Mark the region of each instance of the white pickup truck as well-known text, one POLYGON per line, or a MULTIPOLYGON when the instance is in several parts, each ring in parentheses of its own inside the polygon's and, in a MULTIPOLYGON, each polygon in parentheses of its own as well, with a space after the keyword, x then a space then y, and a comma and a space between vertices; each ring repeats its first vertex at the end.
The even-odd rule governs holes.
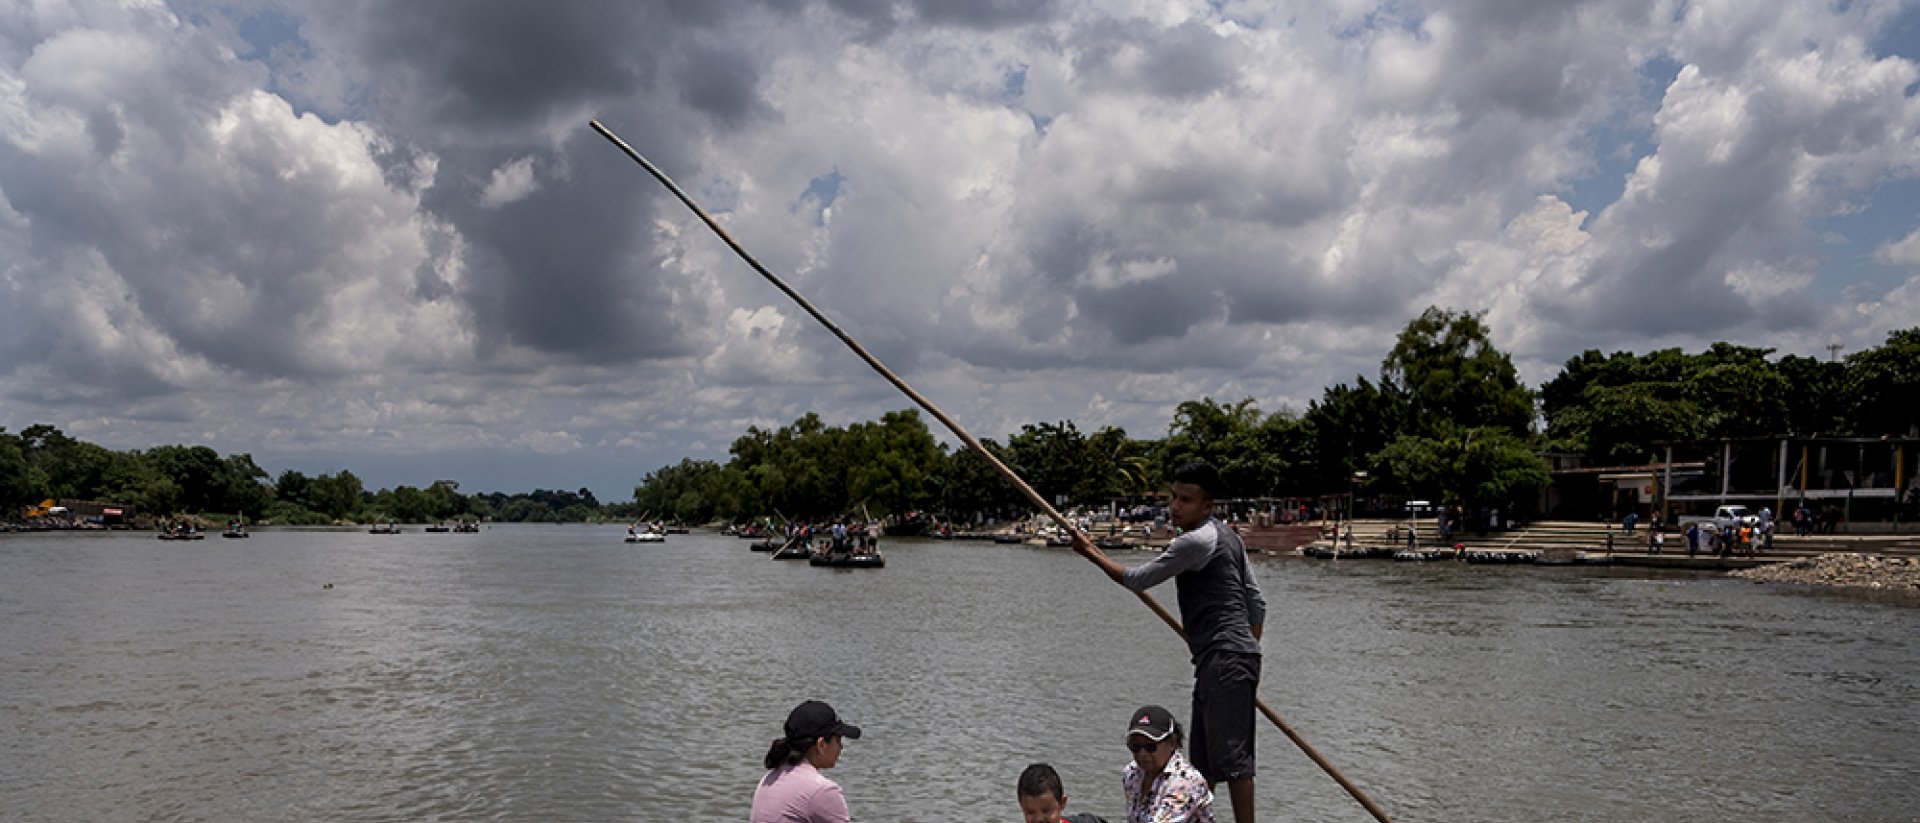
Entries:
POLYGON ((1726 505, 1717 507, 1710 523, 1717 529, 1723 529, 1744 526, 1758 526, 1760 518, 1743 505, 1726 505))

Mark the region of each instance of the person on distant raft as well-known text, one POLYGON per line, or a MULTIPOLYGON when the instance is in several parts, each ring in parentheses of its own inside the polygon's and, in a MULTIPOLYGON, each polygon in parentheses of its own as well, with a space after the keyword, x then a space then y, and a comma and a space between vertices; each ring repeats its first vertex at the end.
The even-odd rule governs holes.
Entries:
POLYGON ((1048 763, 1035 763, 1028 766, 1020 775, 1016 787, 1017 801, 1022 812, 1024 823, 1106 823, 1105 819, 1090 813, 1078 813, 1068 816, 1065 811, 1068 799, 1058 774, 1048 763))
POLYGON ((1226 781, 1237 823, 1254 823, 1254 712, 1261 665, 1260 639, 1267 607, 1238 535, 1212 517, 1214 502, 1223 488, 1218 469, 1202 460, 1177 467, 1171 486, 1170 520, 1181 533, 1155 558, 1131 570, 1106 556, 1082 533, 1075 536, 1075 550, 1097 564, 1113 580, 1138 593, 1173 577, 1177 585, 1180 612, 1196 670, 1190 727, 1192 762, 1210 784, 1226 781))
POLYGON ((1182 733, 1178 724, 1167 710, 1157 705, 1141 707, 1133 714, 1126 740, 1132 759, 1122 771, 1128 823, 1214 823, 1213 794, 1208 781, 1181 753, 1182 733))
POLYGON ((824 702, 808 700, 791 711, 784 725, 784 736, 773 741, 763 761, 768 771, 754 791, 749 823, 850 823, 850 814, 841 786, 820 773, 835 766, 845 739, 857 739, 862 735, 859 728, 841 721, 833 709, 824 702))

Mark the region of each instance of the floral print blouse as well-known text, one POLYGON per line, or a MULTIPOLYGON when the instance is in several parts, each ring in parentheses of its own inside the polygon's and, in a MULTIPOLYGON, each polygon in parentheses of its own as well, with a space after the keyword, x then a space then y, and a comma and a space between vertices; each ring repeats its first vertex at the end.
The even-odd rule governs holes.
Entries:
POLYGON ((1185 757, 1184 753, 1176 750, 1162 772, 1149 787, 1142 787, 1143 774, 1137 763, 1129 762, 1125 768, 1123 782, 1127 805, 1127 823, 1215 823, 1211 808, 1213 795, 1206 781, 1185 757))

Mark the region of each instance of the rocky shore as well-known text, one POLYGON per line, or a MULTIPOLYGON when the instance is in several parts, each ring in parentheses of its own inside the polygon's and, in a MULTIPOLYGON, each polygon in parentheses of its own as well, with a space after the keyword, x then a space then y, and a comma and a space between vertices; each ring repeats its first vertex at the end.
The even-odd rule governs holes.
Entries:
POLYGON ((1903 590, 1920 594, 1920 559, 1853 553, 1831 553, 1812 558, 1768 565, 1731 572, 1731 576, 1762 582, 1780 582, 1813 585, 1855 587, 1882 590, 1903 590))

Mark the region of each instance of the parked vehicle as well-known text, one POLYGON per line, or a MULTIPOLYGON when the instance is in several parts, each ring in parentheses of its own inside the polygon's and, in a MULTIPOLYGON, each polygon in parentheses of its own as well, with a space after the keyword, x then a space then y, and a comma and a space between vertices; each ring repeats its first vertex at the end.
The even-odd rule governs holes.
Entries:
POLYGON ((1758 526, 1759 522, 1759 516, 1752 512, 1744 505, 1725 505, 1717 507, 1711 521, 1716 531, 1721 529, 1758 526))

